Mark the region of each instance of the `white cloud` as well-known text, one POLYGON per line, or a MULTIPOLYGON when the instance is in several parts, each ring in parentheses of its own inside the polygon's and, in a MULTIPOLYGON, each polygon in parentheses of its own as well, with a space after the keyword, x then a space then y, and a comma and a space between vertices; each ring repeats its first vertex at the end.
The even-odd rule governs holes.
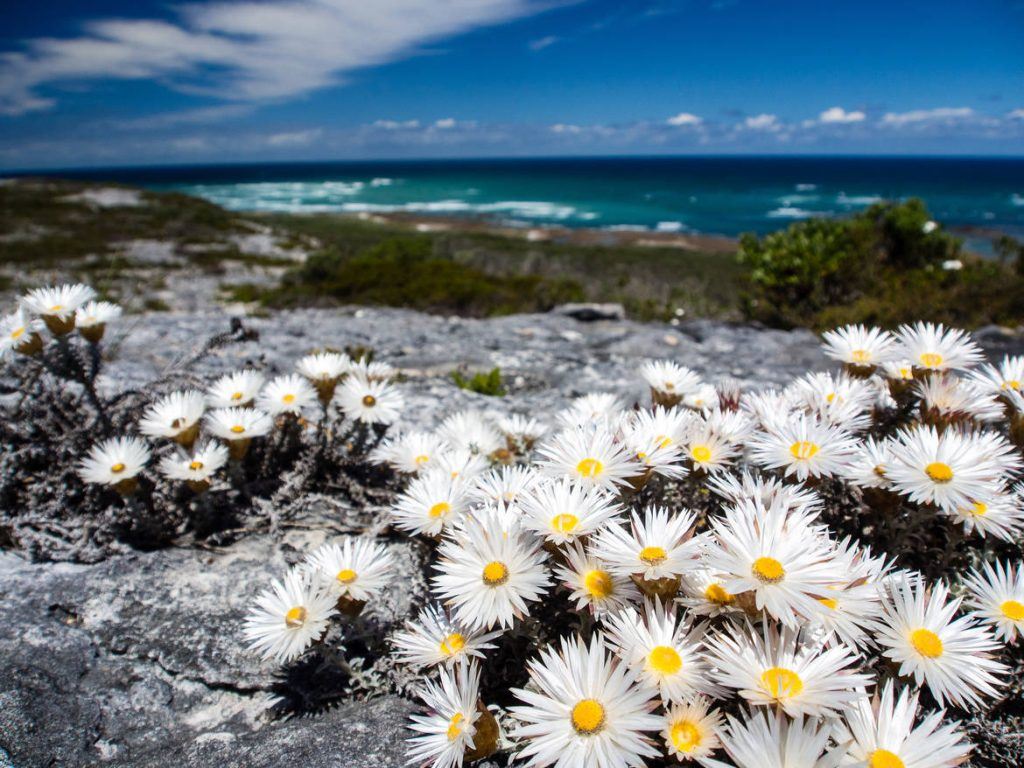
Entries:
POLYGON ((552 35, 547 36, 536 39, 529 42, 529 46, 532 50, 537 51, 542 50, 560 41, 560 37, 552 35))
POLYGON ((577 134, 581 133, 583 129, 580 126, 571 124, 558 123, 551 126, 550 130, 557 134, 577 134))
POLYGON ((448 129, 455 128, 458 122, 453 118, 447 118, 439 119, 434 122, 434 127, 441 129, 448 129))
POLYGON ((414 119, 405 121, 399 121, 384 119, 375 121, 372 125, 375 128, 392 131, 397 130, 410 130, 419 128, 420 122, 414 119))
POLYGON ((749 130, 771 131, 772 132, 780 130, 781 126, 776 115, 772 114, 761 114, 745 118, 744 125, 749 130))
POLYGON ((322 130, 318 128, 289 132, 285 132, 269 135, 266 140, 267 145, 277 147, 285 147, 304 146, 312 143, 318 139, 322 134, 322 130))
POLYGON ((119 121, 113 124, 118 128, 125 129, 154 129, 185 125, 208 124, 246 115, 254 111, 255 106, 246 104, 226 104, 222 105, 162 113, 119 121))
POLYGON ((181 6, 176 22, 138 19, 93 21, 85 25, 84 34, 70 39, 43 38, 24 41, 24 52, 0 52, 0 114, 15 115, 52 108, 55 100, 37 92, 40 87, 61 83, 118 79, 156 79, 179 91, 208 95, 231 101, 260 101, 292 97, 343 81, 344 75, 356 69, 376 65, 417 53, 423 45, 476 28, 544 11, 553 5, 541 0, 447 0, 443 3, 418 0, 279 0, 238 2, 218 1, 181 6))
POLYGON ((819 116, 819 122, 826 124, 845 124, 861 122, 865 120, 867 115, 862 111, 847 111, 841 107, 837 106, 825 110, 819 116))
POLYGON ((703 119, 700 117, 690 113, 683 112, 667 119, 667 124, 673 126, 679 127, 684 126, 695 126, 703 124, 703 119))
POLYGON ((1017 119, 1024 120, 1024 108, 1019 108, 1012 111, 1008 113, 1007 117, 1011 119, 1017 119))
POLYGON ((964 107, 958 108, 945 107, 926 110, 916 110, 900 113, 886 113, 881 121, 885 125, 900 127, 912 124, 939 122, 949 122, 972 117, 975 112, 970 108, 964 107))

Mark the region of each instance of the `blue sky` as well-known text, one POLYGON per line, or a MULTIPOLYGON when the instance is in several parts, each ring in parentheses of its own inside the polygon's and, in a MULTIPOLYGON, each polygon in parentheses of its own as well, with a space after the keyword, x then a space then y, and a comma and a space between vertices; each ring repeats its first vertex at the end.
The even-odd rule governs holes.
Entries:
POLYGON ((275 160, 600 154, 849 153, 1024 154, 1024 0, 896 1, 602 0, 222 0, 179 4, 146 0, 40 0, 30 3, 8 1, 0 12, 0 167, 15 168, 275 160))

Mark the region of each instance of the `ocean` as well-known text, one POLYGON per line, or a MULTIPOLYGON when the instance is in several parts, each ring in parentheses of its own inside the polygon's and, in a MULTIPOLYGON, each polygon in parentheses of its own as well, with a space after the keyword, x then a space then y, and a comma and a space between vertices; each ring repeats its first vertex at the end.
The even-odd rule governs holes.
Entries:
POLYGON ((734 236, 747 231, 765 233, 813 216, 843 216, 882 199, 924 198, 936 220, 967 235, 977 245, 997 230, 1024 238, 1024 158, 770 157, 633 157, 421 161, 332 162, 119 169, 80 171, 60 175, 113 180, 197 195, 234 210, 293 212, 406 212, 422 215, 484 217, 504 224, 653 230, 734 236))

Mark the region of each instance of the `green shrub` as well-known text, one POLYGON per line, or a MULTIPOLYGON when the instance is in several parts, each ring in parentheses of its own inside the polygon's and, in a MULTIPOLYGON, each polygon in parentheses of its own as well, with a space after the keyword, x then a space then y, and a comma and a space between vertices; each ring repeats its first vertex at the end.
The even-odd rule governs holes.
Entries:
POLYGON ((496 367, 487 373, 479 372, 467 378, 459 369, 451 371, 451 377, 456 385, 461 389, 472 391, 487 396, 504 396, 506 392, 501 375, 500 368, 496 367))

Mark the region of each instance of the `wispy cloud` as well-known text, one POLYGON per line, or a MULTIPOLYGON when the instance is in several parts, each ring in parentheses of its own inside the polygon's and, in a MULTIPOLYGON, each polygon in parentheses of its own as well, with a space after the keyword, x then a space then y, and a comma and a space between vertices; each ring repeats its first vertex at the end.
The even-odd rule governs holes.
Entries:
POLYGON ((883 116, 882 124, 892 126, 904 126, 912 124, 943 122, 949 122, 971 118, 975 114, 973 109, 966 107, 942 107, 933 109, 915 110, 899 113, 888 113, 883 116))
POLYGON ((421 123, 415 119, 403 121, 399 121, 388 119, 382 119, 374 122, 371 127, 389 131, 406 130, 418 129, 421 123))
POLYGON ((309 129, 272 134, 268 136, 266 142, 269 146, 276 147, 286 147, 305 146, 314 142, 322 136, 323 132, 320 128, 309 129))
POLYGON ((744 120, 744 127, 750 130, 773 132, 780 130, 782 127, 776 115, 772 114, 759 114, 759 115, 748 117, 744 120))
POLYGON ((823 124, 846 124, 862 122, 866 119, 866 114, 862 111, 857 110, 853 111, 848 111, 841 107, 837 106, 825 110, 819 116, 818 121, 823 124))
POLYGON ((44 38, 25 41, 20 50, 0 53, 0 114, 15 115, 53 108, 56 99, 41 90, 55 84, 86 81, 155 79, 177 90, 235 101, 258 101, 287 98, 342 82, 347 73, 417 53, 423 45, 480 27, 540 12, 557 4, 540 0, 452 0, 430 3, 414 0, 278 0, 231 2, 222 1, 182 6, 175 21, 138 19, 93 21, 85 25, 83 34, 69 39, 44 38))
POLYGON ((225 104, 214 106, 163 113, 137 118, 115 121, 114 126, 121 129, 159 129, 183 125, 195 125, 216 123, 250 114, 256 109, 255 105, 247 104, 225 104))
POLYGON ((1020 109, 1015 109, 1008 113, 1007 117, 1011 119, 1024 120, 1024 108, 1018 108, 1020 109))
POLYGON ((531 40, 528 44, 530 50, 539 51, 549 47, 562 40, 561 36, 549 35, 537 39, 531 40))
POLYGON ((677 127, 690 126, 700 126, 704 120, 700 117, 690 113, 682 112, 667 119, 666 123, 671 126, 677 127))

